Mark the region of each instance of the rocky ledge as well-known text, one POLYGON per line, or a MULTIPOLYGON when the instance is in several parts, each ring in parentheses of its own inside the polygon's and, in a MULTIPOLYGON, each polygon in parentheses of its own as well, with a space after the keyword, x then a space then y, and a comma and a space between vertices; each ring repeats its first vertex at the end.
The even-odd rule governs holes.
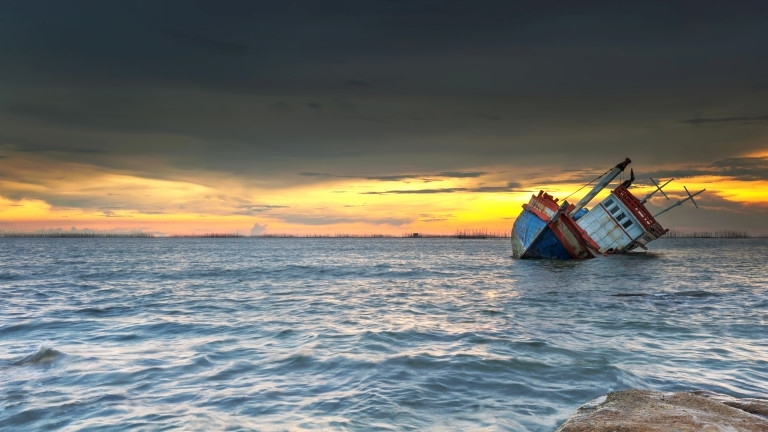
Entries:
POLYGON ((639 390, 625 390, 611 393, 582 405, 556 432, 606 432, 610 431, 635 432, 701 431, 712 432, 720 431, 737 432, 768 432, 768 400, 756 399, 740 399, 712 392, 698 391, 670 393, 639 390))

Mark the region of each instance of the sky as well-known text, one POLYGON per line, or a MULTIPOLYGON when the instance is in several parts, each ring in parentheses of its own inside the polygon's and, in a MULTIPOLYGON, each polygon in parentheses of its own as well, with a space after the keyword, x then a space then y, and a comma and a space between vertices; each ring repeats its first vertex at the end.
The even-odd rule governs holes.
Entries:
POLYGON ((587 189, 578 189, 628 156, 637 179, 633 192, 641 197, 650 192, 651 179, 673 182, 665 188, 671 200, 657 194, 648 205, 655 212, 683 198, 684 188, 707 191, 697 197, 698 210, 688 203, 659 217, 663 226, 680 231, 741 231, 768 235, 768 4, 764 2, 547 2, 419 0, 409 1, 76 1, 4 0, 0 2, 0 231, 84 230, 170 234, 238 233, 243 234, 452 234, 463 229, 507 233, 525 201, 542 189, 575 203, 587 189))

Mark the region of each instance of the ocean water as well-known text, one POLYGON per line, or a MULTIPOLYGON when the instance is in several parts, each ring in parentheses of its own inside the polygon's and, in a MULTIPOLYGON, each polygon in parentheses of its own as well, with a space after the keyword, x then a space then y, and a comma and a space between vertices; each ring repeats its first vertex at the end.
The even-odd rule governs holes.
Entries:
POLYGON ((581 404, 610 391, 631 388, 668 391, 704 389, 742 397, 768 398, 768 239, 660 239, 645 253, 568 262, 513 260, 509 240, 407 239, 2 239, 0 246, 0 430, 466 430, 553 431, 581 404))

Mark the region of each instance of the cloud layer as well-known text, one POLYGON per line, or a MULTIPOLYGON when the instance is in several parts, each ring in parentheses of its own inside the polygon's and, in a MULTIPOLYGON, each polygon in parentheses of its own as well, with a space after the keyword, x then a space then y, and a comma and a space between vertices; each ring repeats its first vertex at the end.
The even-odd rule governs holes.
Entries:
MULTIPOLYGON (((115 220, 167 216, 252 218, 240 229, 287 224, 313 226, 363 224, 405 227, 418 221, 484 223, 477 214, 444 201, 448 195, 468 206, 499 205, 500 196, 517 201, 539 187, 573 189, 629 155, 640 172, 657 177, 718 177, 756 184, 765 180, 766 158, 751 156, 768 150, 768 56, 768 9, 762 1, 703 6, 700 2, 587 5, 569 2, 521 3, 502 1, 456 2, 439 0, 351 2, 283 2, 141 1, 126 2, 30 0, 0 3, 0 197, 11 203, 40 202, 55 210, 78 209, 115 220), (433 207, 424 218, 415 199, 433 207)), ((494 217, 516 210, 494 206, 494 217)))

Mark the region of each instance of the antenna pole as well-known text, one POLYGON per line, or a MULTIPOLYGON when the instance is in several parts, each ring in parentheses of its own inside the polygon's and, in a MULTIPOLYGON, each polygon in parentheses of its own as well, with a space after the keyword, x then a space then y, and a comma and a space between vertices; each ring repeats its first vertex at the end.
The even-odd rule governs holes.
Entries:
POLYGON ((693 197, 698 195, 707 190, 702 188, 702 190, 693 194, 690 193, 684 185, 685 190, 689 197, 681 200, 669 207, 654 215, 653 217, 655 218, 664 213, 678 206, 682 205, 685 201, 691 200, 698 209, 698 206, 695 201, 693 197))
POLYGON ((650 179, 656 187, 656 190, 655 190, 646 196, 641 202, 644 203, 654 195, 658 192, 661 192, 664 197, 668 200, 670 199, 662 189, 664 187, 672 181, 675 179, 671 179, 666 182, 662 185, 661 186, 652 178, 650 178, 650 179))

